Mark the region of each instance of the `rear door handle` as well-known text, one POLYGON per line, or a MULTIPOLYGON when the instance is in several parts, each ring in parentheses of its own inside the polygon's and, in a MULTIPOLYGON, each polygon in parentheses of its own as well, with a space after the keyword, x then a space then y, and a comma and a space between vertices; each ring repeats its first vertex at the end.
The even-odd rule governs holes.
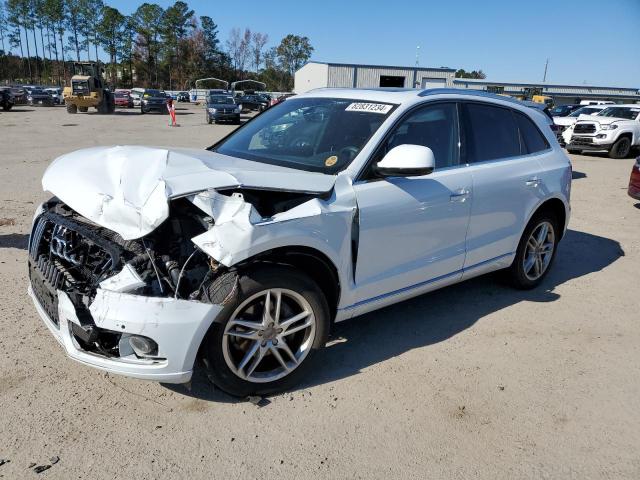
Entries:
POLYGON ((467 189, 458 189, 458 190, 451 194, 450 197, 450 201, 453 202, 464 202, 468 197, 470 193, 471 192, 467 189))

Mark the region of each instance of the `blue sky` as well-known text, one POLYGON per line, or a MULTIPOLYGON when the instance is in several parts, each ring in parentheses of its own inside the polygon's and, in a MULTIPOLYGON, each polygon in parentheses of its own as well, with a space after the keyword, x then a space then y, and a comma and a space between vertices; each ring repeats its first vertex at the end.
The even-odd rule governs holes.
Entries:
MULTIPOLYGON (((310 1, 300 0, 224 2, 218 1, 192 0, 187 2, 198 15, 210 15, 219 26, 220 38, 224 41, 232 27, 248 28, 269 34, 271 46, 289 33, 308 36, 315 49, 312 59, 333 62, 399 65, 415 65, 416 46, 420 45, 420 65, 484 70, 489 79, 505 81, 542 81, 545 61, 549 57, 547 82, 640 87, 640 0, 454 0, 392 1, 330 0, 310 1)), ((128 15, 140 3, 124 0, 105 0, 128 15)), ((171 5, 172 1, 157 1, 163 7, 171 5)))

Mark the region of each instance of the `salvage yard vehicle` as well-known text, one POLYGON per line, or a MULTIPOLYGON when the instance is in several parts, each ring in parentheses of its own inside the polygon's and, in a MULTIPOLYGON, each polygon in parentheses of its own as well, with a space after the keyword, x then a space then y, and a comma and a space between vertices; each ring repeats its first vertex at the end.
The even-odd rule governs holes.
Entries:
POLYGON ((245 94, 236 96, 235 101, 242 106, 243 111, 257 111, 261 112, 269 108, 270 102, 264 96, 257 94, 245 94))
POLYGON ((54 103, 53 99, 50 94, 41 88, 37 87, 27 87, 27 100, 29 105, 34 106, 52 106, 54 103))
POLYGON ((560 105, 551 109, 550 112, 553 117, 566 117, 574 111, 583 107, 582 105, 560 105))
POLYGON ((128 91, 116 91, 114 94, 115 107, 133 108, 134 104, 132 99, 128 91))
POLYGON ((573 127, 581 115, 596 115, 601 111, 607 107, 607 105, 594 105, 590 106, 584 106, 572 112, 568 115, 563 117, 553 117, 553 122, 558 128, 558 141, 563 146, 570 142, 573 131, 573 127))
POLYGON ((173 383, 189 382, 197 358, 201 358, 214 384, 233 395, 268 394, 288 389, 308 375, 316 352, 326 343, 331 325, 451 284, 501 269, 516 288, 529 289, 538 286, 549 272, 570 216, 571 164, 549 128, 544 114, 517 101, 482 92, 453 89, 409 90, 321 89, 288 99, 258 116, 206 150, 128 146, 88 148, 58 157, 46 170, 41 185, 55 196, 36 209, 28 249, 29 291, 40 317, 71 358, 93 367, 138 378, 173 383))
POLYGON ((167 96, 165 92, 161 90, 153 89, 145 89, 144 93, 142 94, 140 108, 141 106, 141 114, 150 113, 148 112, 155 111, 161 113, 167 113, 167 96))
POLYGON ((596 115, 580 116, 574 126, 570 141, 566 150, 571 153, 580 153, 584 151, 604 151, 608 152, 609 157, 619 159, 628 157, 634 147, 640 147, 640 105, 631 104, 627 105, 615 105, 606 107, 596 115))
POLYGON ((14 105, 14 99, 9 89, 0 89, 0 106, 3 111, 7 111, 11 110, 14 105))
POLYGON ((628 195, 635 199, 640 200, 640 156, 637 157, 631 173, 630 178, 628 189, 628 195))
POLYGON ((51 88, 46 88, 45 91, 50 94, 52 98, 55 105, 61 105, 63 102, 63 93, 62 88, 56 87, 49 87, 51 88))
POLYGON ((220 121, 230 121, 236 124, 240 124, 240 113, 243 105, 236 104, 232 95, 233 94, 211 94, 207 96, 205 108, 205 119, 208 124, 217 123, 220 121))
POLYGON ((70 85, 63 88, 63 95, 66 109, 69 114, 75 114, 79 111, 85 113, 90 108, 95 108, 99 114, 110 114, 115 112, 115 101, 113 93, 104 86, 102 79, 102 70, 99 63, 93 62, 74 62, 74 74, 71 79, 70 85))

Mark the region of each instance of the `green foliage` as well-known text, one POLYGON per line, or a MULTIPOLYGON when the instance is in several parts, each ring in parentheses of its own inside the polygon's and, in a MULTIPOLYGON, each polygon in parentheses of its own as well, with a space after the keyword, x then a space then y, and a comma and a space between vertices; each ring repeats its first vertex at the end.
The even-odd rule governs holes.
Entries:
POLYGON ((460 69, 455 72, 455 78, 459 78, 480 79, 485 79, 486 75, 481 69, 468 72, 463 69, 460 69))
POLYGON ((108 82, 119 86, 151 86, 175 89, 187 89, 193 86, 196 79, 210 77, 231 81, 251 78, 265 82, 269 90, 285 91, 292 88, 294 72, 309 59, 313 49, 308 38, 289 34, 275 46, 270 46, 268 34, 248 29, 233 28, 228 39, 223 42, 219 35, 218 26, 211 16, 197 16, 185 1, 176 1, 165 9, 155 3, 143 2, 132 15, 126 16, 108 4, 108 0, 0 0, 0 79, 11 80, 22 79, 31 83, 60 83, 69 78, 71 70, 65 61, 103 60, 107 56, 106 69, 108 82))

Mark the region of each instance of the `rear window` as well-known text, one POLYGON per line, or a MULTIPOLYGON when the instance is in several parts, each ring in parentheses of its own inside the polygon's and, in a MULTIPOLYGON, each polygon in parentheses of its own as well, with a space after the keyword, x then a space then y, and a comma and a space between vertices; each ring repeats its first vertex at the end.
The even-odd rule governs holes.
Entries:
POLYGON ((520 142, 518 128, 511 110, 504 108, 480 104, 469 103, 465 105, 466 112, 465 131, 467 146, 467 162, 472 163, 493 160, 520 155, 520 142))
POLYGON ((549 144, 537 127, 526 115, 516 112, 515 115, 518 126, 523 143, 524 148, 527 150, 522 153, 533 153, 545 150, 549 148, 549 144))

